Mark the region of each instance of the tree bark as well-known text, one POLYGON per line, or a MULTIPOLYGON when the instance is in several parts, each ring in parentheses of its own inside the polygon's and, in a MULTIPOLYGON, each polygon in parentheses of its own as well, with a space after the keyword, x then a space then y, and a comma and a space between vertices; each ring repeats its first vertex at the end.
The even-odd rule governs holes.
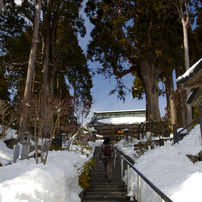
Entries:
MULTIPOLYGON (((180 109, 180 113, 181 127, 185 127, 186 125, 186 109, 184 96, 182 86, 182 84, 177 84, 178 93, 178 97, 179 101, 178 99, 180 109)), ((179 71, 177 68, 176 73, 176 74, 177 79, 180 75, 179 76, 179 71)))
POLYGON ((146 100, 146 117, 147 121, 153 120, 160 121, 161 119, 159 107, 159 98, 158 93, 159 95, 158 88, 158 81, 159 69, 157 68, 152 64, 147 61, 141 61, 140 64, 140 71, 138 76, 140 77, 145 88, 146 100))
POLYGON ((167 107, 168 105, 169 111, 168 109, 170 119, 170 123, 171 125, 176 124, 177 126, 177 118, 176 107, 175 96, 174 92, 173 77, 172 72, 168 77, 167 75, 166 82, 166 94, 168 103, 167 107))
POLYGON ((50 36, 49 32, 50 30, 47 25, 46 28, 46 33, 44 37, 43 46, 44 47, 43 52, 44 57, 43 61, 42 78, 42 84, 41 97, 44 98, 50 95, 49 77, 50 63, 49 57, 50 51, 50 36))
POLYGON ((3 7, 3 0, 0 0, 0 15, 2 13, 3 7))
POLYGON ((32 82, 34 70, 35 58, 37 45, 39 29, 40 16, 42 0, 38 0, 37 2, 36 9, 34 26, 33 33, 32 43, 30 51, 28 67, 26 82, 25 86, 24 97, 24 105, 23 110, 20 121, 19 130, 19 140, 20 142, 22 138, 21 134, 26 130, 27 121, 26 112, 28 110, 27 107, 26 103, 29 103, 30 98, 31 94, 32 86, 32 82))
MULTIPOLYGON (((183 15, 182 14, 181 22, 182 20, 183 30, 183 34, 184 44, 184 48, 185 64, 185 70, 187 71, 189 68, 190 67, 189 62, 189 52, 188 41, 188 37, 187 26, 189 18, 188 16, 189 14, 188 15, 188 10, 186 10, 186 13, 187 17, 186 22, 183 15)), ((192 121, 192 106, 189 104, 186 105, 187 115, 187 124, 190 124, 192 121)), ((191 89, 187 89, 186 94, 187 98, 190 95, 191 91, 191 89)), ((192 127, 191 125, 188 129, 189 132, 192 128, 192 127)))
POLYGON ((43 53, 44 57, 43 59, 42 78, 42 87, 40 95, 41 99, 43 103, 43 109, 41 112, 41 116, 42 120, 46 123, 44 127, 43 128, 43 134, 44 138, 46 136, 48 137, 50 133, 50 125, 47 123, 51 123, 52 116, 51 118, 47 107, 46 102, 48 98, 51 94, 50 93, 50 45, 51 41, 50 32, 50 25, 48 20, 47 19, 43 19, 45 20, 45 31, 43 39, 43 53))
MULTIPOLYGON (((189 22, 189 15, 188 2, 187 0, 181 1, 183 0, 179 0, 174 2, 176 6, 178 14, 181 19, 182 26, 183 28, 183 35, 184 49, 185 67, 185 71, 187 71, 188 70, 190 66, 189 61, 189 54, 188 37, 187 26, 189 22)), ((192 121, 192 109, 191 105, 187 104, 186 107, 186 113, 187 115, 186 120, 187 124, 190 124, 192 121)), ((191 89, 188 89, 186 93, 187 98, 191 92, 191 89)), ((191 126, 186 130, 190 131, 192 128, 192 126, 191 126)))

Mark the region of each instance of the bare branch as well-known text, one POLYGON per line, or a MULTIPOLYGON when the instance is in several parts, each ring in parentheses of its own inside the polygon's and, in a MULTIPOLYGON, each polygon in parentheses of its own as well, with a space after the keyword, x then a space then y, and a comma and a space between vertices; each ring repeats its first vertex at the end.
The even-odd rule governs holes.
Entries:
POLYGON ((41 163, 46 164, 47 159, 49 150, 53 139, 56 135, 58 130, 62 124, 66 125, 67 120, 67 116, 71 113, 71 103, 68 99, 66 100, 57 99, 56 97, 52 96, 50 96, 46 98, 39 98, 36 96, 31 98, 29 103, 23 103, 21 104, 21 108, 25 107, 25 104, 28 109, 26 114, 23 115, 27 117, 28 122, 28 126, 26 129, 29 131, 34 131, 35 152, 36 162, 37 164, 38 162, 38 151, 37 147, 40 138, 41 146, 41 163), (47 118, 45 120, 43 117, 41 113, 44 107, 45 107, 48 114, 47 118), (44 148, 44 143, 45 145, 47 141, 48 138, 48 149, 46 152, 44 148), (45 130, 43 129, 48 129, 49 130, 45 130))
POLYGON ((1 124, 0 131, 0 139, 7 135, 10 131, 13 126, 13 125, 18 123, 19 117, 17 111, 11 108, 10 105, 3 100, 0 100, 0 126, 1 124))

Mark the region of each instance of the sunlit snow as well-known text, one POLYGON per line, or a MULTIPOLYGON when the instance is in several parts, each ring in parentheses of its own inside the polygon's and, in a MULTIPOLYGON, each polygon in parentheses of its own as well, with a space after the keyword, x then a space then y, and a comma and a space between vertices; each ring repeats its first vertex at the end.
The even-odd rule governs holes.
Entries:
POLYGON ((140 123, 146 121, 146 118, 144 117, 120 117, 116 118, 110 118, 98 120, 99 123, 112 124, 127 124, 140 123))
POLYGON ((202 60, 202 58, 199 60, 192 66, 182 75, 177 78, 176 81, 177 82, 178 82, 188 76, 190 76, 190 73, 191 75, 194 71, 196 67, 202 60))
MULTIPOLYGON (((80 202, 79 194, 82 190, 78 184, 78 170, 83 164, 83 163, 93 156, 90 153, 88 158, 79 151, 79 148, 72 147, 72 151, 51 151, 46 165, 35 163, 34 159, 17 161, 17 163, 5 166, 10 161, 12 162, 13 150, 7 148, 1 139, 0 142, 0 161, 4 166, 0 168, 0 202, 14 202, 12 201, 47 202, 80 202)), ((123 140, 116 144, 118 148, 135 160, 134 166, 138 169, 152 182, 170 198, 175 202, 189 202, 191 201, 198 202, 202 201, 201 189, 202 185, 202 162, 200 161, 193 163, 187 158, 187 154, 197 155, 202 149, 200 127, 198 124, 184 139, 177 144, 173 145, 173 141, 166 142, 164 146, 156 147, 152 150, 148 150, 145 154, 138 158, 134 158, 136 153, 133 146, 127 147, 123 140)), ((141 198, 141 202, 155 202, 159 200, 157 194, 142 181, 141 198)), ((133 170, 130 170, 130 195, 137 195, 137 176, 133 170)), ((130 145, 134 145, 139 140, 132 140, 130 145)), ((99 143, 89 142, 92 146, 99 143)), ((126 175, 124 179, 126 182, 126 175)))
MULTIPOLYGON (((175 202, 202 202, 202 197, 200 189, 202 186, 202 161, 200 161, 193 163, 188 159, 187 154, 192 155, 198 155, 199 152, 202 151, 202 143, 201 138, 200 127, 198 124, 184 139, 177 144, 173 145, 173 141, 169 141, 163 146, 148 151, 142 156, 138 159, 134 158, 134 147, 123 147, 123 142, 120 142, 117 146, 125 153, 135 160, 134 166, 141 172, 162 191, 172 200, 175 202)), ((156 193, 142 181, 141 199, 142 198, 141 202, 154 202, 158 201, 158 197, 156 193)), ((137 195, 137 175, 131 168, 130 173, 130 184, 131 188, 130 195, 137 195)), ((126 176, 125 179, 126 182, 126 176)))

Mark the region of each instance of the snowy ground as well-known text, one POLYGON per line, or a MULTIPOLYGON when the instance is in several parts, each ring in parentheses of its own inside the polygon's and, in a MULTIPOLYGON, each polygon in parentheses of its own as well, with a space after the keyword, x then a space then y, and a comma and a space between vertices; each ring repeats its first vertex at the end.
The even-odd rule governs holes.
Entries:
MULTIPOLYGON (((50 152, 47 163, 45 166, 41 164, 36 165, 34 159, 19 161, 15 164, 5 166, 10 161, 12 161, 13 151, 7 148, 4 143, 0 140, 0 161, 4 166, 0 167, 0 202, 14 202, 18 201, 35 202, 80 202, 79 194, 82 190, 78 184, 78 170, 83 164, 87 160, 92 157, 92 153, 89 153, 89 157, 82 155, 78 148, 70 152, 66 151, 54 151, 50 152)), ((121 141, 117 146, 125 153, 135 160, 135 167, 138 169, 169 197, 175 202, 188 202, 192 201, 197 202, 202 201, 202 196, 200 190, 202 186, 202 162, 196 162, 194 165, 186 156, 186 154, 198 154, 198 152, 202 150, 200 132, 200 128, 198 124, 179 144, 173 145, 171 141, 164 144, 166 146, 158 147, 145 153, 144 155, 137 159, 134 156, 135 152, 133 147, 124 147, 125 144, 121 141)), ((154 202, 158 201, 158 196, 142 181, 142 202, 154 202)), ((130 195, 136 195, 136 187, 137 177, 134 171, 130 170, 130 195)), ((93 143, 90 144, 94 147, 93 143)))
POLYGON ((65 151, 50 151, 46 165, 40 164, 36 164, 34 159, 26 160, 19 160, 15 164, 4 166, 10 162, 8 161, 12 162, 13 156, 13 150, 7 148, 3 141, 0 140, 0 163, 4 165, 3 167, 0 167, 0 202, 15 202, 19 201, 34 202, 80 202, 79 194, 82 190, 78 184, 78 171, 86 161, 92 158, 92 154, 94 149, 90 151, 88 150, 84 150, 84 155, 82 155, 79 148, 75 146, 73 147, 71 152, 65 151))
MULTIPOLYGON (((173 201, 176 202, 201 202, 202 200, 201 187, 202 189, 202 161, 199 161, 193 164, 186 156, 188 154, 197 155, 202 149, 202 144, 200 132, 200 126, 198 125, 181 141, 179 141, 179 144, 172 145, 173 142, 168 142, 164 144, 166 146, 158 147, 145 153, 144 155, 137 159, 133 157, 135 153, 133 147, 123 147, 123 142, 120 142, 117 146, 125 153, 135 160, 134 166, 141 172, 173 201)), ((142 181, 141 202, 154 202, 159 201, 157 196, 153 190, 149 187, 148 187, 144 181, 142 181)), ((131 168, 130 173, 130 194, 137 196, 137 176, 131 168)))

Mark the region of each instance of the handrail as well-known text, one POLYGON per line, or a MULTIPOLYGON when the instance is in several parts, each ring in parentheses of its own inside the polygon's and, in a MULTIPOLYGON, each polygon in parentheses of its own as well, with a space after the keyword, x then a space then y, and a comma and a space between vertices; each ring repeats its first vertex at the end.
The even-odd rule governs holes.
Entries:
MULTIPOLYGON (((122 162, 124 160, 138 175, 153 189, 161 198, 162 199, 166 202, 172 202, 172 200, 167 196, 159 189, 147 178, 139 171, 125 158, 122 156, 121 155, 122 160, 121 158, 122 162)), ((140 197, 137 198, 139 198, 138 202, 140 202, 140 197)), ((123 163, 121 167, 123 169, 123 163)), ((138 193, 140 193, 139 190, 138 193)), ((129 170, 128 173, 129 175, 129 170)), ((123 174, 123 170, 122 171, 123 174)), ((129 179, 129 176, 128 177, 129 179)))
POLYGON ((199 118, 195 120, 189 124, 188 125, 177 132, 177 128, 174 132, 174 130, 172 131, 174 136, 174 143, 178 143, 178 135, 183 131, 189 127, 193 124, 197 122, 198 120, 199 122, 199 118))
POLYGON ((176 133, 179 134, 186 129, 196 122, 200 120, 199 119, 198 117, 197 119, 190 123, 190 124, 183 128, 179 131, 176 133))

